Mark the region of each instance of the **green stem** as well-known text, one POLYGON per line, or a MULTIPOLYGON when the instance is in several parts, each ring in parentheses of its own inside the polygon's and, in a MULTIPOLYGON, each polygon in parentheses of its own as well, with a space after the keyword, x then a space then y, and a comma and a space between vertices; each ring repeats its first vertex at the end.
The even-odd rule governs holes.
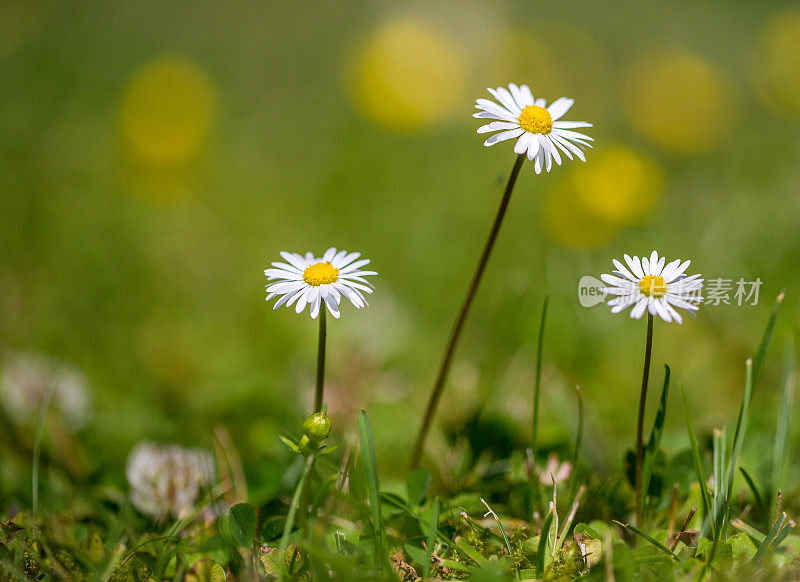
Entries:
POLYGON ((468 291, 451 332, 433 389, 430 394, 423 421, 418 433, 411 460, 411 468, 416 468, 419 464, 427 435, 444 388, 455 351, 461 332, 497 237, 513 191, 520 170, 525 159, 525 155, 518 155, 509 177, 497 214, 475 271, 468 291))
POLYGON ((642 489, 643 447, 643 430, 646 399, 648 384, 652 348, 653 326, 653 315, 648 313, 647 335, 646 342, 643 373, 638 415, 636 449, 635 481, 636 513, 636 524, 639 528, 643 527, 644 496, 645 492, 642 489))
POLYGON ((313 452, 306 457, 299 480, 295 489, 280 541, 278 556, 277 558, 280 565, 279 572, 279 580, 284 579, 285 569, 285 554, 288 547, 288 540, 296 518, 297 512, 301 504, 301 500, 304 496, 305 485, 312 470, 315 459, 313 452))
POLYGON ((325 366, 326 332, 326 308, 324 304, 321 307, 319 317, 319 332, 316 377, 316 386, 313 412, 317 413, 321 411, 323 402, 324 378, 325 366))
POLYGON ((539 489, 539 481, 536 472, 536 459, 539 409, 541 378, 543 343, 546 316, 549 300, 549 296, 545 295, 543 302, 538 337, 536 363, 536 370, 534 384, 532 419, 531 458, 532 464, 529 484, 531 500, 531 515, 537 508, 540 500, 539 489))

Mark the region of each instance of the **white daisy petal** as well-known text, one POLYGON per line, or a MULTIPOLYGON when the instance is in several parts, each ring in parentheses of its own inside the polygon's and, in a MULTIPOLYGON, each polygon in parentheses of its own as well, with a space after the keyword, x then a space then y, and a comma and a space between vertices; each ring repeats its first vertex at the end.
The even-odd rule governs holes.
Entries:
POLYGON ((514 114, 519 115, 522 109, 517 105, 508 89, 499 86, 496 90, 488 89, 491 94, 509 111, 514 114))
POLYGON ((495 115, 499 120, 512 121, 517 121, 518 116, 497 104, 489 100, 483 99, 478 99, 476 102, 476 108, 482 109, 488 113, 495 115))
POLYGON ((691 260, 686 260, 677 267, 671 277, 670 283, 675 280, 679 277, 682 276, 686 269, 691 264, 691 260))
POLYGON ((472 114, 473 118, 490 119, 501 121, 512 122, 514 117, 509 114, 502 116, 486 111, 480 111, 472 114))
POLYGON ((635 306, 631 311, 630 316, 631 318, 640 319, 644 313, 646 309, 648 304, 647 297, 640 297, 635 306))
POLYGON ((580 121, 561 121, 561 117, 570 109, 575 101, 566 97, 557 98, 548 108, 545 98, 535 99, 529 86, 510 83, 508 87, 488 88, 489 93, 498 101, 480 98, 476 100, 476 109, 483 110, 472 115, 477 118, 494 120, 479 127, 477 133, 482 134, 496 132, 484 141, 484 146, 491 146, 502 141, 516 139, 513 149, 517 155, 526 155, 534 164, 534 169, 537 174, 551 170, 554 160, 556 165, 563 165, 562 153, 570 160, 577 158, 583 161, 587 160, 581 148, 591 148, 592 137, 571 130, 578 128, 592 127, 591 123, 580 121))
POLYGON ((533 161, 538 154, 540 150, 540 144, 535 134, 528 133, 528 148, 527 155, 529 160, 533 161))
POLYGON ((567 129, 558 128, 558 133, 563 137, 569 139, 573 141, 594 141, 594 139, 584 134, 567 129))
POLYGON ((561 157, 559 152, 551 138, 548 135, 547 140, 550 147, 550 151, 557 165, 561 165, 562 161, 561 162, 561 157))
POLYGON ((509 83, 509 90, 517 106, 521 109, 530 104, 527 101, 524 94, 520 88, 514 83, 509 83))
POLYGON ((639 319, 647 312, 652 316, 658 316, 666 322, 682 323, 682 317, 677 309, 683 309, 694 314, 702 300, 700 293, 704 282, 699 274, 688 276, 682 274, 690 262, 681 263, 679 259, 667 263, 666 258, 653 251, 649 257, 622 255, 628 268, 616 259, 611 260, 615 268, 612 274, 601 274, 600 279, 610 286, 602 290, 613 297, 606 303, 614 314, 633 306, 629 317, 639 319))
POLYGON ((662 271, 661 275, 667 283, 671 283, 673 281, 674 273, 677 267, 681 263, 680 259, 675 259, 675 260, 667 264, 662 271))
POLYGON ((547 109, 551 116, 553 121, 557 121, 571 108, 574 103, 572 99, 561 97, 552 103, 547 109))
POLYGON ((638 256, 631 257, 626 254, 623 256, 632 273, 641 280, 645 275, 641 263, 638 256))
POLYGON ((527 133, 523 133, 518 139, 514 147, 514 152, 519 155, 524 154, 528 151, 528 147, 530 140, 531 134, 527 133))
POLYGON ((553 126, 554 128, 563 129, 571 129, 589 127, 593 127, 593 124, 586 122, 559 121, 554 121, 553 126))
MULTIPOLYGON (((535 102, 534 97, 531 90, 529 86, 525 84, 520 86, 520 90, 523 96, 524 100, 524 106, 533 105, 535 102)), ((519 104, 522 105, 522 103, 519 104)))
POLYGON ((668 323, 672 321, 671 315, 666 308, 663 303, 662 299, 656 298, 651 299, 653 305, 655 309, 656 314, 668 323))
POLYGON ((511 129, 518 128, 519 124, 515 122, 495 121, 488 124, 482 126, 478 128, 477 133, 487 133, 491 132, 511 129))
POLYGON ((545 168, 547 172, 550 172, 552 165, 552 157, 550 149, 551 147, 550 141, 543 135, 539 133, 538 139, 540 146, 540 151, 544 151, 545 161, 545 168))
POLYGON ((616 259, 613 259, 612 262, 616 268, 618 272, 626 278, 632 281, 638 282, 641 277, 636 277, 622 265, 622 263, 616 259))
POLYGON ((361 259, 350 264, 344 267, 340 268, 340 275, 352 272, 358 270, 362 267, 370 263, 370 259, 361 259))
POLYGON ((327 295, 324 300, 327 307, 332 316, 337 319, 340 317, 340 313, 337 301, 332 295, 327 295))
POLYGON ((341 270, 345 268, 361 256, 359 252, 352 252, 354 253, 344 254, 343 258, 339 259, 335 259, 331 265, 341 270))
POLYGON ((651 253, 649 261, 650 263, 651 274, 656 276, 660 275, 660 271, 657 266, 659 262, 658 254, 655 250, 651 253))
POLYGON ((333 317, 338 318, 340 314, 339 305, 343 295, 357 308, 367 307, 367 303, 362 293, 373 293, 372 285, 365 277, 376 275, 375 271, 362 270, 361 268, 370 263, 370 259, 360 259, 361 255, 357 252, 351 253, 331 246, 318 259, 314 254, 309 252, 304 255, 285 252, 279 253, 288 263, 272 263, 273 267, 264 271, 268 281, 266 288, 268 301, 279 296, 272 309, 282 306, 293 307, 299 315, 308 307, 310 316, 314 319, 318 317, 323 302, 333 317))
POLYGON ((301 255, 285 252, 281 252, 280 255, 285 260, 291 265, 297 269, 301 271, 305 269, 308 266, 307 263, 301 255))
POLYGON ((518 129, 507 130, 491 136, 484 142, 484 146, 490 146, 496 143, 510 139, 515 138, 523 134, 524 130, 520 128, 516 128, 518 129))

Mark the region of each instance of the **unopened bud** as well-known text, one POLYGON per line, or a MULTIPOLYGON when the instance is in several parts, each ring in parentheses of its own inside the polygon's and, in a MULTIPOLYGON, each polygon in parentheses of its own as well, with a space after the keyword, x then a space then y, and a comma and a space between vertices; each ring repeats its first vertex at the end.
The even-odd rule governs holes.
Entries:
POLYGON ((332 427, 331 419, 326 414, 326 406, 323 406, 321 411, 313 414, 306 418, 303 423, 303 431, 311 442, 318 443, 326 439, 330 434, 332 427))

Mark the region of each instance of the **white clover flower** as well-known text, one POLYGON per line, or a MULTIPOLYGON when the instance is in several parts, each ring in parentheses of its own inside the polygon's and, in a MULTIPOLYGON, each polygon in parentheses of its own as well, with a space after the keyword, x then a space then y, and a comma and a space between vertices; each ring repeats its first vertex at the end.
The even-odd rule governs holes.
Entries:
POLYGON ((272 308, 276 309, 285 303, 288 308, 296 302, 295 310, 299 315, 308 304, 312 319, 317 319, 323 300, 330 314, 336 318, 340 317, 339 304, 343 295, 357 308, 366 307, 368 303, 362 293, 372 293, 372 285, 362 277, 377 274, 373 271, 365 271, 360 268, 370 263, 368 259, 356 260, 361 256, 359 252, 348 253, 331 247, 319 259, 308 251, 304 256, 296 253, 280 252, 281 256, 287 263, 273 262, 273 267, 264 271, 269 281, 274 281, 266 287, 268 301, 278 295, 282 296, 272 308))
POLYGON ((535 162, 534 168, 537 174, 541 173, 542 169, 551 170, 553 159, 559 166, 562 162, 559 148, 571 161, 574 155, 582 161, 586 161, 580 146, 593 147, 588 143, 594 139, 571 129, 593 126, 589 122, 561 121, 561 117, 570 109, 574 101, 565 97, 559 98, 548 107, 544 98, 534 99, 531 89, 526 85, 518 86, 512 83, 507 88, 487 89, 501 104, 485 99, 476 99, 476 108, 483 111, 472 115, 477 118, 485 118, 497 120, 480 127, 477 133, 500 132, 491 136, 483 143, 486 147, 502 141, 518 138, 514 150, 517 154, 527 154, 528 159, 535 162))
POLYGON ((201 498, 215 483, 215 471, 213 458, 209 452, 198 449, 186 449, 177 445, 167 445, 163 446, 148 442, 143 442, 136 446, 127 458, 126 475, 131 488, 130 496, 133 504, 140 512, 161 521, 170 516, 176 519, 182 518, 192 511, 201 498))
POLYGON ((638 319, 647 311, 652 315, 657 315, 667 322, 674 321, 680 324, 682 320, 681 316, 673 307, 684 309, 692 313, 698 309, 698 304, 703 302, 701 292, 703 281, 699 274, 687 276, 683 273, 692 261, 677 259, 665 265, 665 257, 659 258, 657 251, 652 251, 650 258, 624 255, 629 270, 619 261, 614 258, 613 263, 616 269, 612 274, 601 274, 601 279, 610 286, 603 289, 605 293, 616 296, 607 302, 614 314, 633 306, 630 317, 638 319))
POLYGON ((68 364, 61 364, 45 356, 12 352, 2 359, 0 379, 0 403, 11 421, 20 426, 36 424, 48 389, 54 384, 54 393, 49 408, 63 419, 65 428, 72 433, 82 428, 90 417, 91 399, 86 378, 80 370, 68 364))

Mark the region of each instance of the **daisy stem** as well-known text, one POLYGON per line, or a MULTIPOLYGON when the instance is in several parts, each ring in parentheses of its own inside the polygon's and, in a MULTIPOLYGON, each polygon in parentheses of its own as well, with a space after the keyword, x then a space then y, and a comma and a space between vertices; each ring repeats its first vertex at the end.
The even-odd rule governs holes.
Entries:
POLYGON ((447 379, 448 374, 461 332, 500 229, 505 214, 519 173, 525 158, 525 154, 517 156, 506 185, 505 190, 492 227, 472 279, 470 286, 451 332, 434 386, 429 398, 423 421, 418 433, 411 460, 411 469, 416 468, 419 464, 427 435, 447 379))
POLYGON ((533 397, 531 453, 532 464, 530 478, 531 514, 538 509, 540 498, 539 480, 536 471, 536 459, 540 394, 541 378, 542 356, 545 323, 549 299, 549 295, 545 295, 543 302, 538 337, 536 363, 536 371, 534 381, 534 392, 533 397))
POLYGON ((321 411, 323 402, 324 376, 325 366, 326 332, 326 310, 324 306, 320 309, 319 322, 319 334, 317 360, 316 384, 313 413, 317 413, 321 411))
POLYGON ((635 479, 636 499, 636 523, 637 527, 643 527, 644 497, 645 493, 642 489, 643 453, 643 431, 646 397, 648 385, 652 346, 653 328, 653 315, 648 312, 648 318, 644 365, 640 398, 638 416, 636 450, 635 479))

